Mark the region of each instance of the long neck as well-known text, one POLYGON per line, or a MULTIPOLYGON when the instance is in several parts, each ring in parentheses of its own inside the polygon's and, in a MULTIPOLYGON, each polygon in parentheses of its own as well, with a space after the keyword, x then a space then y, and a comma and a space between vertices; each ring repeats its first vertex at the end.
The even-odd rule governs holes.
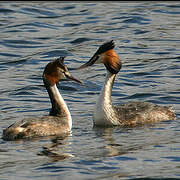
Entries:
POLYGON ((99 125, 103 124, 104 125, 108 124, 109 125, 113 123, 116 124, 114 121, 118 121, 115 118, 115 112, 114 108, 112 104, 112 99, 111 95, 112 93, 112 89, 116 75, 117 74, 110 73, 112 72, 107 71, 106 79, 98 99, 95 107, 94 114, 94 120, 95 124, 99 124, 99 125))
POLYGON ((51 86, 45 78, 43 78, 44 84, 47 90, 51 101, 52 107, 49 115, 53 116, 57 116, 65 118, 69 121, 69 126, 72 127, 72 122, 71 115, 67 106, 56 85, 57 84, 52 85, 51 86))
POLYGON ((116 75, 117 74, 113 74, 108 71, 107 72, 105 82, 102 89, 100 94, 99 99, 101 102, 102 103, 106 106, 110 106, 111 108, 112 104, 112 96, 111 98, 112 93, 112 89, 116 75))

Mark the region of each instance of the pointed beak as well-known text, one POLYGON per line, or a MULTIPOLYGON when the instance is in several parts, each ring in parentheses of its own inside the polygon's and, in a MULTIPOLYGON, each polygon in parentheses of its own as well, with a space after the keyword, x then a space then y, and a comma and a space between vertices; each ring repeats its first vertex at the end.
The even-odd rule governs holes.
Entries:
POLYGON ((67 79, 70 79, 81 84, 83 84, 81 81, 75 78, 68 72, 66 72, 65 75, 67 79))
POLYGON ((79 71, 79 69, 83 69, 89 66, 91 66, 96 62, 99 57, 98 55, 94 54, 93 56, 89 61, 77 68, 79 71))
POLYGON ((96 63, 104 63, 104 53, 105 53, 110 50, 112 50, 115 46, 114 41, 112 40, 110 41, 105 43, 100 46, 99 48, 88 62, 77 68, 77 69, 81 69, 85 68, 89 66, 91 66, 96 63))

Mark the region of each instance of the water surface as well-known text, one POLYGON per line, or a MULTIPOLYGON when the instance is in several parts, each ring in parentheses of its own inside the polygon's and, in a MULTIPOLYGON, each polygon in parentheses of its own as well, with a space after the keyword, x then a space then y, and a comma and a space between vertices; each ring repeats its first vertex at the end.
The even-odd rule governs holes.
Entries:
POLYGON ((0 179, 6 180, 15 179, 36 179, 40 180, 49 179, 83 179, 131 179, 147 177, 152 178, 180 178, 180 107, 180 53, 179 49, 180 39, 180 4, 176 2, 122 2, 105 2, 83 2, 79 3, 69 2, 65 3, 47 2, 2 2, 0 6, 0 98, 1 102, 0 107, 0 136, 5 128, 14 122, 30 116, 42 116, 48 114, 50 107, 49 98, 42 81, 42 73, 45 66, 49 61, 60 56, 66 56, 65 62, 73 76, 83 81, 84 87, 74 82, 62 81, 58 86, 61 93, 67 103, 72 115, 73 121, 72 135, 64 139, 46 138, 14 142, 0 140, 0 179), (138 100, 151 102, 162 105, 172 105, 177 113, 177 120, 164 122, 147 126, 132 128, 107 128, 103 129, 93 128, 92 114, 95 103, 104 81, 106 71, 103 65, 96 65, 78 72, 73 69, 88 60, 102 43, 111 39, 115 40, 116 46, 115 50, 123 61, 123 66, 115 81, 112 95, 114 104, 125 103, 138 100))

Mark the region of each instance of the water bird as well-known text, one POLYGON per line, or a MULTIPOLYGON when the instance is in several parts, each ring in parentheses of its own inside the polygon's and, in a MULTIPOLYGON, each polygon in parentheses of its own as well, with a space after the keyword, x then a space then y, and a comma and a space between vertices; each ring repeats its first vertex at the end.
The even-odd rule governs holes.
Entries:
POLYGON ((40 117, 29 118, 16 122, 8 127, 7 129, 3 130, 3 134, 2 139, 7 140, 15 140, 20 139, 37 137, 44 136, 65 136, 70 134, 72 126, 72 120, 70 112, 67 106, 56 85, 61 79, 70 79, 79 83, 81 83, 82 82, 75 78, 69 73, 67 66, 64 63, 64 61, 65 57, 60 57, 54 60, 53 60, 47 64, 44 70, 43 75, 43 79, 44 85, 49 95, 52 107, 50 111, 49 115, 40 117))
POLYGON ((116 76, 122 67, 122 63, 119 57, 114 50, 115 44, 113 40, 106 42, 100 46, 93 56, 91 57, 89 61, 77 68, 78 69, 82 69, 92 65, 96 63, 101 63, 105 66, 107 71, 105 81, 99 96, 94 110, 93 119, 95 126, 114 126, 118 125, 123 126, 131 126, 142 125, 148 123, 153 123, 162 121, 173 120, 176 118, 175 112, 171 106, 162 106, 154 104, 150 102, 140 102, 142 101, 134 102, 130 102, 126 104, 122 104, 115 106, 112 103, 112 89, 114 82, 116 76))

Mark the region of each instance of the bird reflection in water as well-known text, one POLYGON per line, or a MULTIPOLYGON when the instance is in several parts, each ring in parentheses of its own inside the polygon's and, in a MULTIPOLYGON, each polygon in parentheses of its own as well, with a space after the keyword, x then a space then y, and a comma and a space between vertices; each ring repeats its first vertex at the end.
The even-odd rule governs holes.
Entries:
MULTIPOLYGON (((127 143, 123 141, 125 141, 125 140, 122 136, 122 140, 121 143, 117 142, 113 137, 113 135, 117 132, 118 134, 121 133, 123 134, 124 133, 128 134, 129 130, 131 133, 132 129, 133 128, 124 128, 116 126, 112 127, 105 128, 101 127, 98 127, 94 126, 93 129, 98 137, 99 137, 105 140, 105 141, 103 144, 102 150, 103 149, 105 150, 104 155, 104 157, 123 156, 121 155, 127 154, 131 152, 131 153, 138 150, 143 148, 146 145, 128 143, 128 146, 127 143), (103 145, 105 144, 106 142, 106 145, 103 145)), ((138 128, 142 128, 144 129, 146 127, 141 127, 141 126, 138 128)))
POLYGON ((68 137, 57 137, 53 139, 51 139, 52 144, 48 145, 42 147, 43 150, 38 153, 37 154, 37 155, 42 156, 47 156, 52 162, 63 161, 70 158, 74 157, 75 156, 70 153, 65 152, 67 153, 64 152, 67 151, 67 147, 72 143, 68 142, 68 137))
POLYGON ((119 144, 115 143, 115 141, 112 135, 113 135, 114 131, 115 131, 120 128, 116 126, 107 128, 99 127, 94 126, 93 129, 97 135, 98 136, 102 138, 106 141, 106 145, 103 146, 103 149, 105 149, 104 156, 107 157, 117 156, 125 154, 125 153, 121 144, 119 144))

